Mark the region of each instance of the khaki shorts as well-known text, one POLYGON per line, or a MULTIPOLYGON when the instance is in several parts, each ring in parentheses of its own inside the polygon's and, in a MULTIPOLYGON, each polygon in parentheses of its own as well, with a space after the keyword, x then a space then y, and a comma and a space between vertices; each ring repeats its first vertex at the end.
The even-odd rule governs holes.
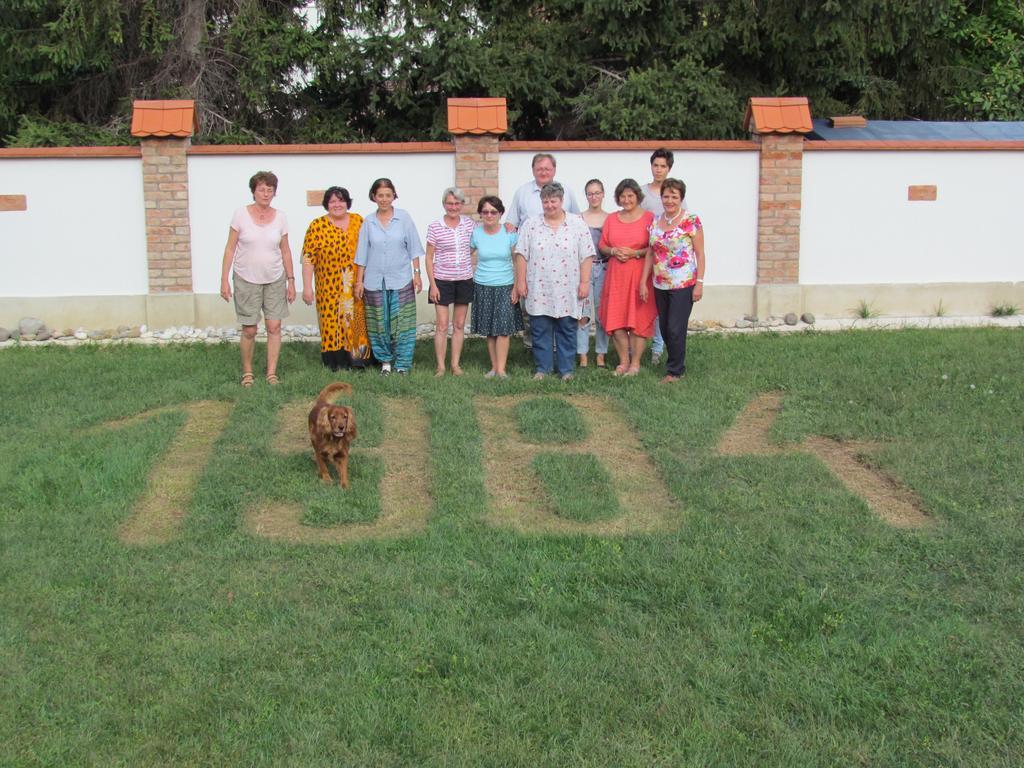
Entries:
POLYGON ((278 280, 267 284, 250 283, 234 273, 233 278, 236 315, 240 324, 244 326, 255 326, 259 322, 261 311, 265 320, 282 320, 290 315, 286 298, 287 286, 286 276, 282 275, 278 280))

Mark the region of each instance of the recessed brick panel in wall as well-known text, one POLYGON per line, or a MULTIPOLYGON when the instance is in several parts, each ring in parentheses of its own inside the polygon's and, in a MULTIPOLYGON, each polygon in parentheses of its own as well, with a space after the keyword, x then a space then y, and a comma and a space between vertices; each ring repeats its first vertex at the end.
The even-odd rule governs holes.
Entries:
POLYGON ((24 195, 0 195, 0 211, 27 211, 27 197, 24 195))
POLYGON ((937 201, 937 186, 933 185, 912 185, 908 187, 908 201, 937 201))

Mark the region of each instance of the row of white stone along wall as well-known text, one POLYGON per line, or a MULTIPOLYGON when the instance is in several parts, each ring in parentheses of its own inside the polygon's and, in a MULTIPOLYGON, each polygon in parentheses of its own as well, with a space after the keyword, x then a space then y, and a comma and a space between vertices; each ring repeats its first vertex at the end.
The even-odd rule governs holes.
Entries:
MULTIPOLYGON (((650 181, 649 154, 660 145, 672 148, 676 159, 672 174, 687 182, 687 203, 704 221, 708 262, 706 297, 694 317, 728 322, 742 316, 812 312, 820 317, 848 317, 863 301, 885 316, 982 315, 998 304, 1024 305, 1024 247, 1018 233, 1017 188, 1024 175, 1024 143, 957 144, 935 142, 880 145, 807 141, 798 131, 776 132, 748 116, 749 142, 517 142, 500 140, 503 128, 473 126, 473 109, 489 109, 504 99, 453 100, 463 111, 450 118, 451 142, 362 145, 258 147, 191 146, 190 136, 140 135, 142 147, 35 150, 0 149, 1 327, 28 315, 44 317, 51 326, 231 326, 233 310, 218 297, 220 261, 232 211, 250 200, 247 180, 257 170, 273 170, 281 181, 275 205, 287 213, 296 254, 307 223, 320 214, 319 191, 335 183, 350 189, 357 213, 371 213, 368 189, 375 177, 390 176, 399 192, 398 206, 409 210, 421 232, 442 212, 440 194, 450 184, 468 192, 472 213, 479 195, 496 193, 509 202, 516 187, 531 178, 530 161, 536 151, 557 156, 557 178, 582 200, 586 180, 600 177, 609 191, 605 207, 613 208, 611 189, 624 177, 650 181)), ((312 311, 297 302, 291 323, 316 323, 312 311)))

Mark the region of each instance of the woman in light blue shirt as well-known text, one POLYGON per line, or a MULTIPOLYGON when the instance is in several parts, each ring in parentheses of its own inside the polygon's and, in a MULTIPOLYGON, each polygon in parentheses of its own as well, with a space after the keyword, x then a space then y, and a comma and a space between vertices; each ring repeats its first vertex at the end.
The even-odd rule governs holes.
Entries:
POLYGON ((474 332, 486 336, 491 367, 485 377, 507 379, 506 366, 510 343, 510 336, 522 331, 524 326, 521 312, 517 306, 518 298, 514 284, 514 268, 512 250, 518 236, 501 225, 500 217, 506 209, 498 196, 483 196, 478 203, 478 213, 484 223, 475 229, 470 240, 475 267, 471 326, 474 332))
POLYGON ((400 374, 407 374, 412 366, 416 329, 416 313, 415 296, 422 288, 419 260, 424 251, 410 214, 393 206, 397 194, 391 179, 379 178, 371 186, 369 197, 378 207, 376 213, 367 217, 360 231, 355 260, 357 271, 354 290, 357 299, 363 297, 368 335, 374 355, 381 364, 381 375, 388 375, 394 370, 400 374))

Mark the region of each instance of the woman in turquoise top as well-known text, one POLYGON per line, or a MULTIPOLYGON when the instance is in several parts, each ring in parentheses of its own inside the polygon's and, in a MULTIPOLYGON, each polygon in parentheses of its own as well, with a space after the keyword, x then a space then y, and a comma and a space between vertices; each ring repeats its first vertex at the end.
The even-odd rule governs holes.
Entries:
POLYGON ((472 253, 474 264, 474 297, 472 305, 471 326, 475 333, 486 336, 491 367, 485 377, 507 379, 506 366, 511 335, 523 331, 522 314, 516 306, 518 299, 515 289, 512 247, 517 242, 517 235, 501 226, 500 218, 506 209, 498 196, 483 196, 478 203, 478 212, 484 224, 474 230, 471 240, 472 253))

